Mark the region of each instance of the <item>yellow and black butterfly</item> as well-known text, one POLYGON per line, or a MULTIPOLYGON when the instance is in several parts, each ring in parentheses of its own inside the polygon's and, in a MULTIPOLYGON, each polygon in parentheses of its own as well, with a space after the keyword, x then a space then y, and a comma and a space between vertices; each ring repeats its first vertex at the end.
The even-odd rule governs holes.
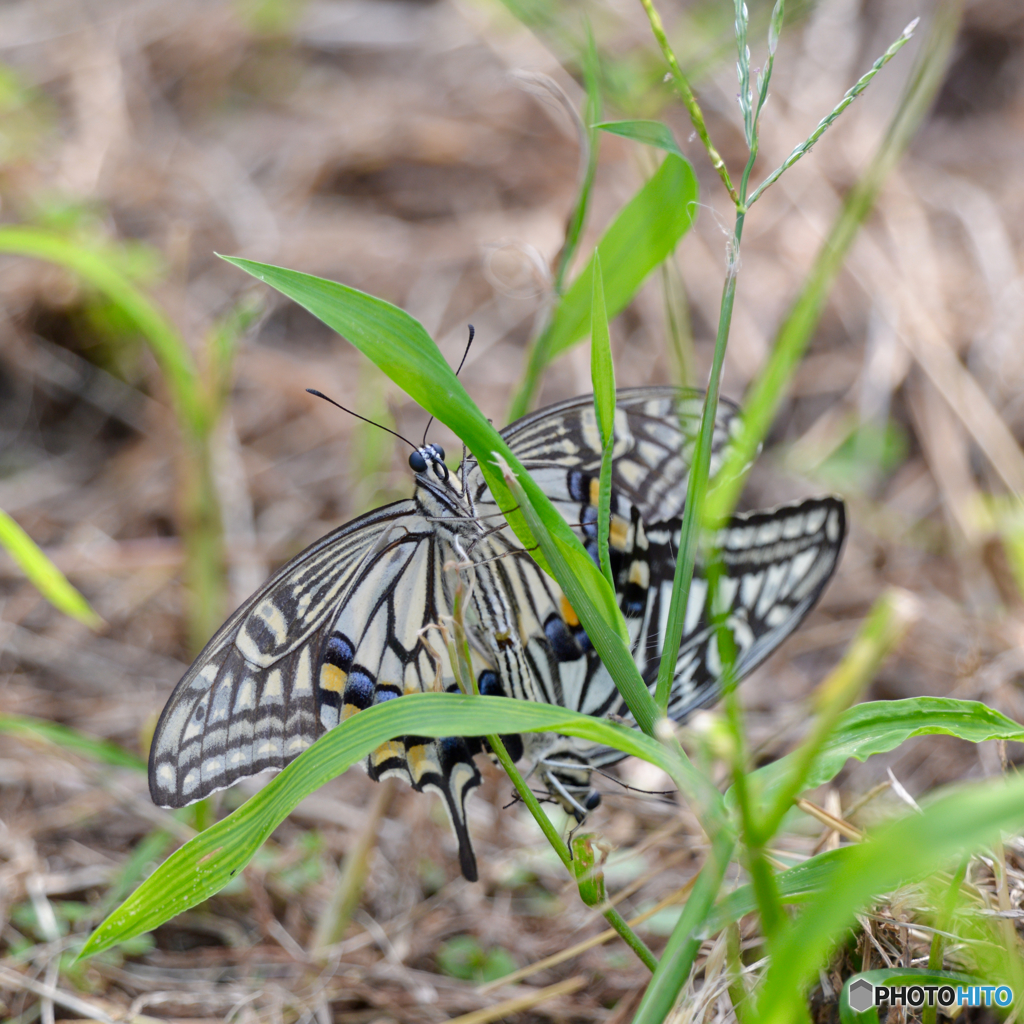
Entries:
MULTIPOLYGON (((478 467, 471 457, 453 474, 439 445, 423 445, 409 457, 417 481, 414 496, 364 515, 324 537, 285 565, 223 625, 176 687, 157 724, 148 767, 151 793, 157 805, 178 808, 267 769, 281 769, 325 732, 364 708, 414 692, 458 689, 444 637, 459 589, 475 675, 481 692, 557 704, 589 715, 629 717, 629 712, 561 590, 539 567, 503 521, 478 467)), ((700 392, 663 387, 621 389, 617 395, 609 546, 616 591, 641 674, 653 691, 661 658, 687 481, 704 399, 700 392)), ((715 538, 722 567, 715 602, 735 640, 737 679, 759 664, 796 628, 816 602, 837 564, 845 530, 845 509, 839 498, 825 497, 735 517, 715 538)), ((602 445, 590 395, 547 407, 504 428, 502 437, 597 559, 597 499, 602 445)), ((482 739, 405 737, 383 744, 364 763, 374 780, 396 775, 443 798, 458 838, 462 871, 472 881, 478 874, 464 810, 467 792, 482 781, 473 757, 484 749, 482 739)), ((612 764, 621 752, 555 733, 504 737, 512 758, 523 759, 558 801, 580 819, 601 800, 590 787, 590 769, 612 764)), ((718 699, 722 669, 715 630, 708 624, 708 581, 699 562, 692 582, 668 710, 675 721, 718 699)), ((723 401, 717 410, 711 470, 714 474, 739 423, 735 408, 723 401)))

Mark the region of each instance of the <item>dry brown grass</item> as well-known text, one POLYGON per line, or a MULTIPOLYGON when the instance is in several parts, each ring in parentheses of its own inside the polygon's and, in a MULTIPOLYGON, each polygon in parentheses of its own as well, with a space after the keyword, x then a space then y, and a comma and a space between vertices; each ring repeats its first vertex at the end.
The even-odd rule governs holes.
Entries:
MULTIPOLYGON (((21 223, 68 202, 90 210, 109 237, 144 241, 166 261, 155 297, 197 349, 213 321, 251 285, 214 250, 274 262, 346 282, 398 303, 418 317, 454 360, 471 321, 479 338, 462 376, 481 408, 501 423, 543 293, 535 265, 555 256, 574 191, 577 157, 571 126, 513 77, 520 70, 550 74, 577 101, 580 90, 545 47, 492 3, 334 0, 303 5, 282 32, 260 32, 242 4, 189 0, 25 0, 0 6, 0 57, 33 91, 26 105, 0 119, 9 146, 0 173, 3 219, 21 223)), ((805 695, 834 661, 873 599, 890 583, 915 592, 925 614, 871 687, 873 699, 931 694, 980 699, 1024 721, 1022 601, 984 498, 1024 482, 1024 277, 1024 16, 1015 0, 970 3, 954 63, 937 106, 861 234, 743 501, 757 507, 832 488, 847 492, 852 530, 839 572, 809 623, 742 687, 759 759, 779 755, 801 734, 805 695), (890 415, 907 446, 894 465, 826 477, 821 468, 855 422, 883 422, 890 415)), ((568 981, 514 1019, 627 1022, 646 973, 617 943, 604 944, 489 994, 438 972, 442 942, 467 932, 526 966, 602 931, 601 918, 581 905, 530 821, 506 804, 510 787, 493 770, 470 804, 483 881, 469 886, 459 877, 452 839, 433 799, 400 790, 383 824, 359 912, 326 966, 305 953, 340 858, 360 834, 375 784, 353 771, 302 804, 236 886, 156 931, 150 951, 61 969, 60 952, 91 923, 67 917, 101 902, 135 846, 168 816, 150 805, 143 774, 101 768, 69 752, 0 736, 0 1017, 432 1023, 568 981)), ((0 261, 0 504, 52 555, 110 625, 99 637, 61 617, 0 556, 0 712, 49 718, 138 750, 186 663, 176 481, 178 435, 151 357, 95 329, 96 303, 63 273, 29 260, 0 261)), ((266 316, 239 348, 235 388, 216 451, 235 603, 293 552, 357 513, 410 490, 403 459, 379 436, 303 392, 312 385, 372 417, 390 408, 400 431, 416 437, 427 418, 353 351, 306 315, 269 295, 266 316)), ((911 62, 901 57, 749 218, 724 393, 739 398, 752 378, 839 202, 876 145, 911 62)), ((920 8, 908 0, 859 4, 833 0, 808 13, 783 41, 762 138, 763 168, 776 165, 920 8)), ((609 784, 591 824, 616 846, 627 918, 687 883, 703 855, 701 831, 686 809, 609 784)), ((700 377, 708 368, 722 280, 727 202, 678 109, 666 113, 702 178, 704 211, 676 258, 689 297, 700 377)), ((912 794, 1002 770, 998 750, 929 737, 850 771, 817 802, 838 812, 892 772, 912 794)), ((654 279, 612 328, 621 386, 668 380, 662 294, 654 279)), ((913 925, 914 893, 894 895, 866 924, 862 940, 874 966, 921 955, 930 940, 913 925)), ((727 35, 699 90, 718 146, 735 167, 742 153, 727 35)), ((589 238, 637 187, 643 170, 631 146, 611 136, 604 140, 589 238)), ((609 0, 594 15, 599 38, 612 54, 649 44, 639 5, 609 0)), ((727 1013, 717 981, 723 950, 708 942, 680 1022, 727 1013)), ((551 368, 541 402, 590 390, 587 355, 577 350, 551 368)), ((1024 860, 1011 846, 1006 900, 1022 906, 1024 860)), ((818 992, 821 1020, 833 1014, 838 972, 818 992)), ((890 811, 888 793, 853 816, 860 826, 890 811)), ((992 871, 979 864, 973 883, 1001 907, 992 871)), ((811 824, 789 852, 808 853, 826 836, 811 824)), ((662 789, 644 766, 625 764, 623 778, 662 789)), ((445 429, 432 437, 456 451, 445 429)))

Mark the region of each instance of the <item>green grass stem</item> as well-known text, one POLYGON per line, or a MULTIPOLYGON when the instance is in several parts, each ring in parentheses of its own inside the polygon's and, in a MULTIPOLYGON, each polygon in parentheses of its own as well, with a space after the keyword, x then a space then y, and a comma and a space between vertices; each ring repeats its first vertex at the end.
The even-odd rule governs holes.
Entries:
POLYGON ((701 930, 712 910, 733 853, 735 838, 722 831, 713 841, 706 860, 678 921, 660 958, 658 969, 654 973, 633 1019, 633 1024, 662 1024, 675 1004, 680 991, 688 979, 703 940, 701 930))
POLYGON ((744 402, 743 431, 730 448, 709 494, 705 510, 705 524, 709 527, 725 522, 734 507, 745 482, 747 468, 769 428, 785 392, 818 323, 830 289, 861 226, 871 210, 882 185, 907 148, 929 108, 942 81, 961 18, 963 0, 946 0, 939 6, 909 82, 881 144, 860 179, 849 192, 794 303, 778 331, 769 360, 748 393, 744 402))
POLYGON ((670 68, 674 84, 689 114, 691 121, 707 152, 713 166, 734 202, 738 205, 740 201, 738 193, 733 185, 724 161, 709 137, 701 109, 668 41, 661 19, 651 0, 641 0, 651 26, 652 31, 670 68))
POLYGON ((225 373, 230 374, 224 331, 215 331, 211 342, 214 389, 204 385, 191 350, 175 327, 153 302, 100 251, 45 229, 23 226, 0 227, 0 251, 40 259, 66 268, 117 306, 144 338, 161 370, 183 438, 183 457, 181 461, 180 524, 185 553, 184 577, 190 594, 187 626, 190 648, 197 653, 220 623, 225 612, 226 590, 222 523, 210 452, 211 436, 223 407, 225 373))

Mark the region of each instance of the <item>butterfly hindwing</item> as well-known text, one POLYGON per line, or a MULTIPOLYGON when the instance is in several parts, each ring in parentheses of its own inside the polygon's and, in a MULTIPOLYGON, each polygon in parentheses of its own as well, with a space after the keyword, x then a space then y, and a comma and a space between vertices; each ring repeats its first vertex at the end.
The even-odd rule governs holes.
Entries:
MULTIPOLYGON (((336 613, 320 658, 319 687, 320 724, 326 730, 366 708, 415 692, 443 692, 455 678, 445 639, 465 558, 457 532, 441 529, 426 516, 408 516, 376 549, 374 559, 363 567, 336 613)), ((385 742, 368 756, 363 766, 374 780, 401 777, 416 789, 436 792, 443 800, 459 842, 461 867, 465 876, 475 881, 477 871, 465 814, 465 797, 482 779, 472 757, 480 748, 479 743, 458 737, 440 738, 405 736, 385 742)))
MULTIPOLYGON (((676 662, 668 715, 678 721, 718 697, 723 668, 717 633, 720 628, 728 630, 735 652, 734 677, 739 680, 753 670, 799 626, 817 600, 836 566, 845 529, 845 508, 839 499, 829 497, 807 500, 767 511, 737 514, 713 539, 714 564, 698 560, 687 603, 682 641, 676 662)), ((679 521, 665 529, 648 531, 654 551, 650 607, 645 633, 645 648, 637 654, 645 680, 653 684, 660 666, 676 561, 667 554, 678 542, 679 521)))

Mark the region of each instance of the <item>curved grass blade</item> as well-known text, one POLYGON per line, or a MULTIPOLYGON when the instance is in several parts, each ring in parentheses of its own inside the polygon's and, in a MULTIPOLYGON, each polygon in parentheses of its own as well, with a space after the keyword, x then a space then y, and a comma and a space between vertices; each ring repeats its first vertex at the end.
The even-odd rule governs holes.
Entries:
POLYGON ((675 140, 671 130, 661 122, 649 120, 624 120, 603 122, 592 125, 594 129, 598 129, 659 148, 682 159, 686 159, 675 140))
POLYGON ((112 742, 80 732, 62 724, 29 716, 9 715, 0 715, 0 733, 41 739, 58 747, 75 752, 99 763, 145 772, 147 768, 146 762, 112 742))
POLYGON ((322 737, 245 804, 174 852, 90 937, 79 956, 92 955, 130 937, 148 931, 216 893, 243 869, 265 840, 301 800, 391 738, 411 734, 432 737, 522 732, 556 732, 609 746, 657 764, 683 785, 679 762, 663 744, 632 729, 555 706, 507 698, 427 693, 410 695, 361 711, 322 737))
MULTIPOLYGON (((1024 741, 1024 727, 981 702, 934 697, 920 697, 901 700, 870 702, 857 705, 843 713, 819 752, 805 780, 804 789, 812 789, 834 778, 851 757, 862 762, 872 755, 893 750, 911 737, 934 734, 950 735, 974 743, 996 740, 1024 741)), ((798 752, 794 752, 750 774, 750 785, 766 805, 774 798, 788 777, 798 752)), ((726 795, 726 801, 731 804, 735 798, 730 790, 726 795)))
MULTIPOLYGON (((671 253, 695 219, 699 189, 697 179, 690 164, 679 156, 668 155, 656 172, 621 211, 596 246, 603 265, 605 295, 609 319, 613 318, 625 308, 649 273, 671 253)), ((593 263, 591 259, 560 300, 546 329, 532 348, 524 381, 511 406, 509 417, 515 420, 529 409, 543 371, 550 362, 585 336, 590 323, 593 263)))
POLYGON ((93 629, 98 629, 104 625, 104 621, 92 608, 80 592, 76 589, 15 520, 4 511, 0 509, 0 545, 6 550, 37 589, 56 608, 93 629))

